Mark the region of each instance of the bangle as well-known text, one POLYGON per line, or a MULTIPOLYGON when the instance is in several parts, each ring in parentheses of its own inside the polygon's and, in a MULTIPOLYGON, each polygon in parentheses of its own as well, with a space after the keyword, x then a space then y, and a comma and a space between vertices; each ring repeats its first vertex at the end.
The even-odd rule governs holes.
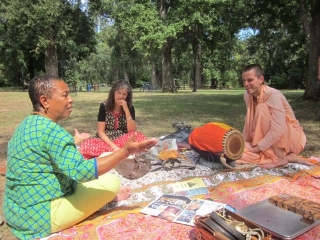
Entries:
POLYGON ((126 120, 128 121, 133 118, 131 117, 130 117, 126 120))

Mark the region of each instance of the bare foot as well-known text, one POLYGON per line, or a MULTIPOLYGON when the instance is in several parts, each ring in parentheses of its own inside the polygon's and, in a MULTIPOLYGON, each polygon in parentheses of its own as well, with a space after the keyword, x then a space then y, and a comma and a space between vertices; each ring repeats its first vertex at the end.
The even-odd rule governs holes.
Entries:
POLYGON ((297 155, 293 153, 289 153, 287 156, 288 162, 293 163, 298 163, 310 166, 316 166, 311 162, 309 161, 299 157, 297 155))
POLYGON ((309 166, 314 166, 316 165, 309 161, 299 157, 295 154, 293 153, 289 153, 284 159, 280 160, 276 163, 274 163, 259 165, 263 168, 268 169, 283 166, 287 165, 288 161, 290 163, 298 163, 309 166))
POLYGON ((121 187, 120 188, 120 189, 117 195, 113 200, 114 201, 118 202, 126 199, 130 196, 131 190, 129 187, 125 186, 121 187))

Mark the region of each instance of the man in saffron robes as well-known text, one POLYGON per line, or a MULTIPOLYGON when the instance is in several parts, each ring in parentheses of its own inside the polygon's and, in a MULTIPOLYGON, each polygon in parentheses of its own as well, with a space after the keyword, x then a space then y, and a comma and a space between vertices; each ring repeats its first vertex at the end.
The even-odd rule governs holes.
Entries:
POLYGON ((288 162, 294 162, 309 165, 313 165, 312 163, 297 156, 304 148, 306 144, 306 137, 301 126, 296 118, 292 109, 285 97, 281 92, 264 84, 264 72, 260 65, 256 64, 252 64, 245 67, 242 73, 243 84, 246 89, 244 96, 247 110, 243 133, 245 141, 245 148, 242 157, 236 163, 250 163, 257 164, 264 168, 273 168, 287 165, 288 162))

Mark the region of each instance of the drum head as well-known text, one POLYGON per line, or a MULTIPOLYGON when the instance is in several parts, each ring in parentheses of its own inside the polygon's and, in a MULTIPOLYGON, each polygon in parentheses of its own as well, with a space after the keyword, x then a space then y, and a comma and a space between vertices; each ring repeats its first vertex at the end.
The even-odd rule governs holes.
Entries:
POLYGON ((233 160, 237 160, 238 159, 242 156, 244 149, 244 139, 242 135, 239 131, 234 129, 230 129, 225 135, 222 145, 223 145, 224 154, 229 158, 233 160))

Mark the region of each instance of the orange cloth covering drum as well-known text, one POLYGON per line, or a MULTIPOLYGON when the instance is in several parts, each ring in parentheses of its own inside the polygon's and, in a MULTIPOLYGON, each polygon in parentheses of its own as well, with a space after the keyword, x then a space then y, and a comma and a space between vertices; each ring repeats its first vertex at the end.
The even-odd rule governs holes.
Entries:
POLYGON ((241 133, 237 130, 233 128, 226 124, 217 122, 211 122, 199 127, 194 129, 191 133, 189 137, 189 143, 192 147, 204 152, 210 152, 219 156, 223 155, 232 160, 237 160, 242 156, 244 149, 244 139, 241 133))

